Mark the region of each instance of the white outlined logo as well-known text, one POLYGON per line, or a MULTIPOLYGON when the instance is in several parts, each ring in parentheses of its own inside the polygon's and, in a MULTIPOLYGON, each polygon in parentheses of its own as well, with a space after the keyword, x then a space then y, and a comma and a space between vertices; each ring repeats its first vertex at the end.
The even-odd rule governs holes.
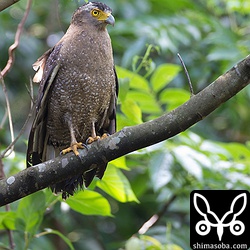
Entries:
POLYGON ((193 204, 195 208, 195 209, 204 219, 197 222, 195 226, 195 229, 198 234, 202 236, 208 235, 212 227, 218 228, 217 229, 217 234, 220 242, 222 240, 223 232, 224 234, 224 229, 225 227, 229 227, 230 231, 233 235, 238 236, 244 233, 245 229, 245 226, 243 222, 239 220, 237 220, 237 218, 245 209, 247 205, 247 197, 246 193, 242 193, 236 196, 233 200, 230 207, 229 211, 228 211, 223 215, 221 219, 219 219, 217 215, 212 211, 210 210, 210 206, 208 200, 202 195, 198 193, 194 193, 193 200, 193 204), (198 205, 198 200, 199 200, 205 204, 206 211, 205 212, 200 209, 198 205), (230 222, 226 223, 224 223, 226 219, 228 219, 229 216, 233 217, 232 218, 230 222), (212 216, 212 217, 216 222, 216 223, 211 222, 208 218, 212 216), (242 200, 240 199, 243 199, 243 205, 239 208, 238 204, 242 204, 238 201, 242 200))

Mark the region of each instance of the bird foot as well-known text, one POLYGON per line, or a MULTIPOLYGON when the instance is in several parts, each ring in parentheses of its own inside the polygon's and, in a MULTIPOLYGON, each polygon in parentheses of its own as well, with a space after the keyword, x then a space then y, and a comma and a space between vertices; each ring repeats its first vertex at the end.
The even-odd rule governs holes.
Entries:
POLYGON ((103 139, 108 137, 108 134, 104 133, 101 137, 99 136, 93 137, 89 137, 86 142, 86 144, 90 144, 94 142, 95 141, 100 140, 98 139, 103 139))
POLYGON ((65 154, 71 152, 72 150, 77 157, 79 154, 78 150, 76 149, 83 149, 84 147, 83 143, 79 142, 79 143, 77 142, 75 143, 74 143, 69 147, 61 151, 62 154, 65 154))
POLYGON ((86 142, 86 144, 90 144, 94 142, 95 141, 99 140, 100 138, 100 136, 95 136, 97 137, 89 137, 86 142))
POLYGON ((110 135, 108 133, 104 133, 101 137, 100 139, 104 139, 108 137, 110 135))

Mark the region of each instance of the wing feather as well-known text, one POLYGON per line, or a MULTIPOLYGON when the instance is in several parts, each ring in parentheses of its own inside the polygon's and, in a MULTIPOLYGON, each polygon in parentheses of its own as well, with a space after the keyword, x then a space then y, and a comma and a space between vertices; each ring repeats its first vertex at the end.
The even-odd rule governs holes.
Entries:
POLYGON ((28 147, 26 160, 27 162, 27 167, 38 164, 42 162, 46 154, 46 150, 48 139, 46 125, 47 121, 48 98, 51 87, 60 67, 58 57, 62 44, 59 44, 54 47, 46 52, 33 64, 33 68, 38 71, 37 72, 34 77, 33 81, 37 81, 40 80, 40 82, 35 112, 35 117, 32 125, 28 142, 28 147))

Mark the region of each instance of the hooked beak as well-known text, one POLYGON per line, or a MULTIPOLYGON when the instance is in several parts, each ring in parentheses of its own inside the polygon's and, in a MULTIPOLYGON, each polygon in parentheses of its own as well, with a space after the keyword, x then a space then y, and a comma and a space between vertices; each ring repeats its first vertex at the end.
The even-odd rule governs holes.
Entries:
POLYGON ((109 14, 109 15, 105 21, 105 23, 109 24, 113 26, 114 26, 115 22, 115 19, 112 14, 109 14))

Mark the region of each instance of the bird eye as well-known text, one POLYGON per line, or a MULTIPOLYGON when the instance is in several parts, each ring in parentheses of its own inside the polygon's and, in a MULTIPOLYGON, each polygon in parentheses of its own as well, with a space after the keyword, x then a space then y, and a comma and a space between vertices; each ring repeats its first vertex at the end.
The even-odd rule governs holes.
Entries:
POLYGON ((93 17, 95 17, 99 15, 99 11, 95 9, 93 11, 92 9, 92 13, 91 11, 93 17))

